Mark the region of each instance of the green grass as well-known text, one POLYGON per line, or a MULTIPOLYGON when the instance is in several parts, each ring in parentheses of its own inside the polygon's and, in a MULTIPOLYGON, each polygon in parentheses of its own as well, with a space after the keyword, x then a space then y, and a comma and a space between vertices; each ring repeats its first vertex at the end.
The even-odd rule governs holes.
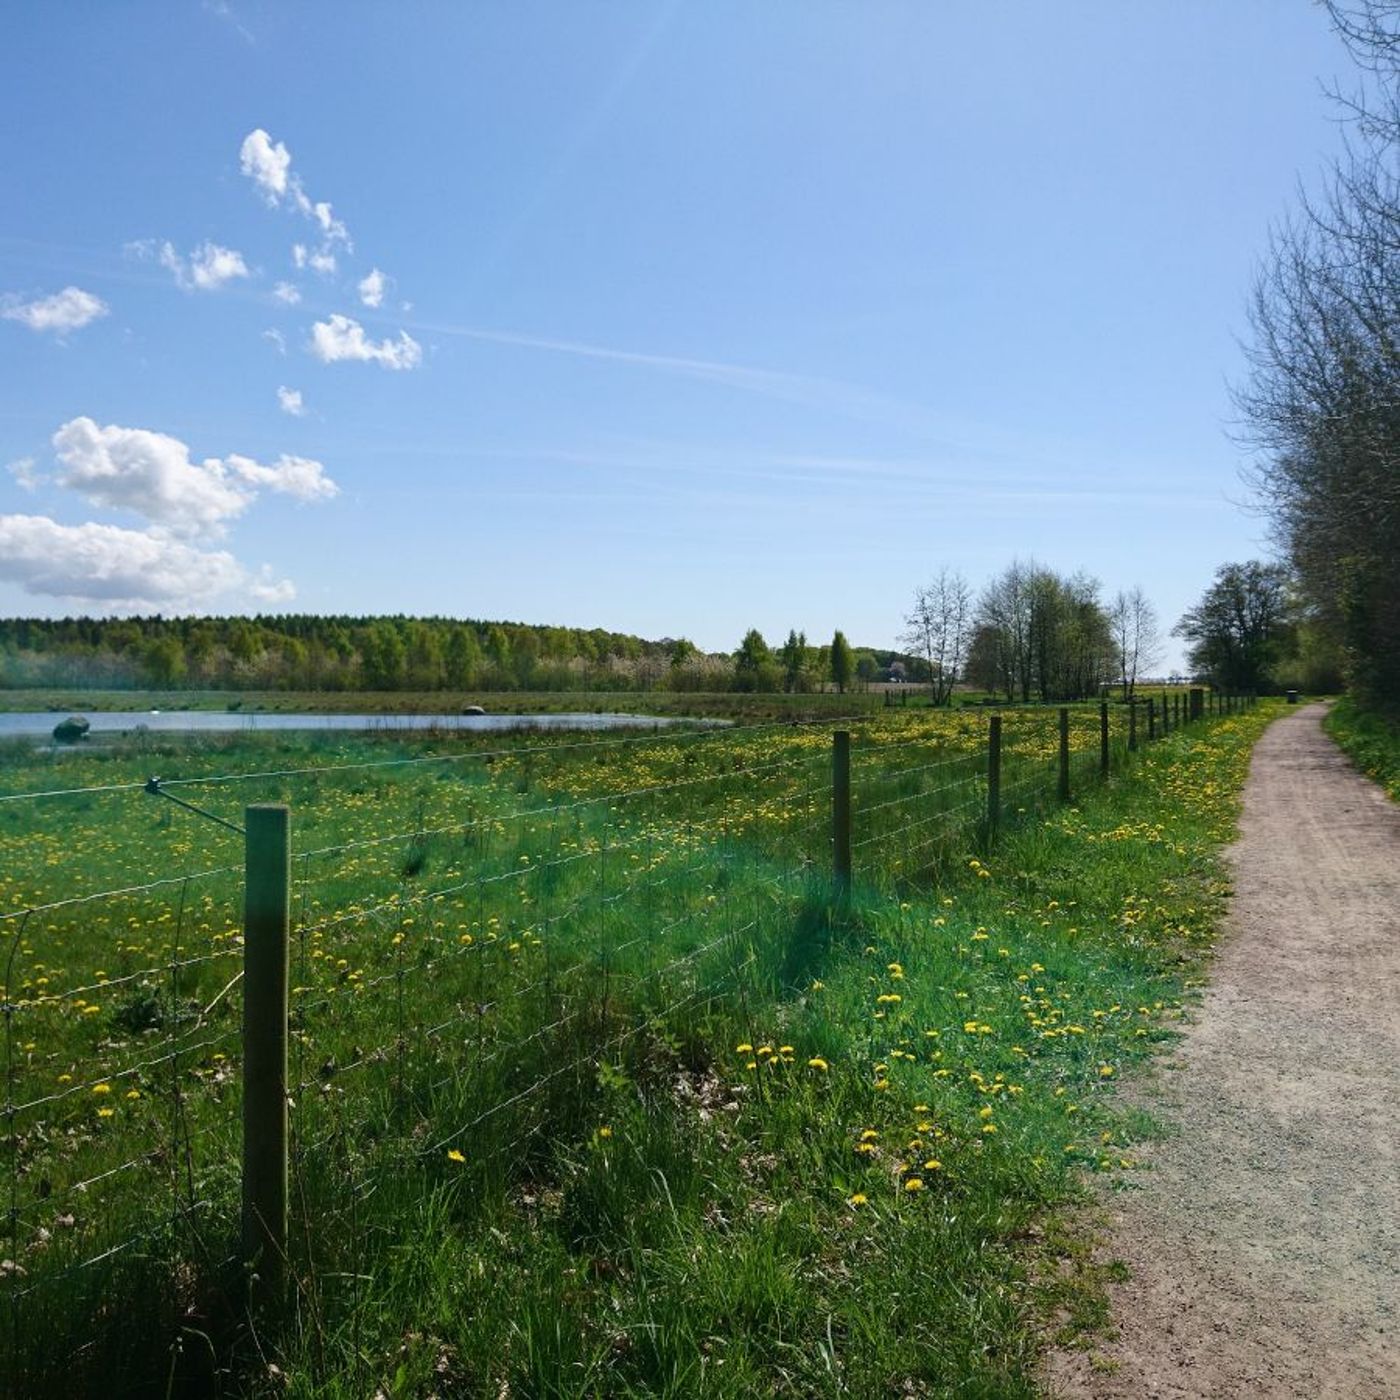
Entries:
MULTIPOLYGON (((857 891, 836 915, 824 869, 828 737, 790 728, 597 745, 518 743, 409 768, 328 770, 329 764, 429 754, 422 745, 329 736, 91 755, 60 765, 63 780, 239 770, 242 764, 326 770, 182 792, 227 816, 245 799, 289 799, 298 836, 293 1063, 296 1093, 291 1315, 248 1328, 236 1300, 237 988, 218 996, 237 967, 237 873, 183 880, 238 855, 237 840, 160 800, 127 791, 0 806, 3 907, 20 908, 55 886, 78 894, 161 872, 176 878, 160 891, 42 916, 12 940, 9 1101, 65 1095, 15 1117, 6 1148, 18 1212, 4 1353, 28 1392, 476 1395, 1032 1394, 1032 1364, 1047 1327, 1089 1325, 1102 1315, 1084 1267, 1057 1267, 1083 1251, 1071 1232, 1047 1228, 1087 1172, 1130 1173, 1138 1122, 1114 1105, 1112 1083, 1172 1034, 1199 979, 1225 888, 1215 854, 1230 834, 1249 748, 1270 707, 1176 734, 1100 790, 1094 713, 1074 717, 1075 807, 1053 804, 1053 715, 1007 716, 1006 832, 988 851, 977 818, 980 716, 884 717, 856 740, 857 891), (73 1266, 145 1230, 141 1243, 87 1269, 73 1266)), ((15 752, 7 762, 8 791, 50 786, 54 773, 15 752)))
POLYGON ((1360 771, 1380 784, 1392 800, 1400 801, 1400 719, 1393 713, 1387 714, 1364 710, 1347 697, 1332 704, 1324 726, 1360 771))

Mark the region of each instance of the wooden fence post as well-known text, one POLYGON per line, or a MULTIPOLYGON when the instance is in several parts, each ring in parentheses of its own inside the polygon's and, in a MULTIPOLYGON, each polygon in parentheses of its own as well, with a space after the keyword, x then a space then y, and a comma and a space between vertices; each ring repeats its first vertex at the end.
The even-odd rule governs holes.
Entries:
POLYGON ((848 731, 834 731, 833 736, 832 760, 833 878, 838 897, 844 899, 849 893, 852 881, 851 798, 850 763, 850 735, 848 731))
POLYGON ((1107 701, 1101 701, 1099 718, 1100 722, 1100 763, 1101 777, 1108 778, 1110 770, 1110 737, 1109 706, 1107 701))
POLYGON ((288 941, 290 918, 290 813, 286 805, 265 804, 246 807, 244 932, 242 1238, 244 1260, 255 1276, 253 1300, 274 1302, 280 1297, 286 1259, 288 1183, 288 941))
POLYGON ((1058 793, 1060 802, 1069 802, 1071 794, 1070 771, 1069 722, 1069 711, 1067 707, 1060 707, 1058 717, 1059 759, 1059 776, 1058 793))
POLYGON ((1137 729, 1136 708, 1137 702, 1134 698, 1128 702, 1129 723, 1128 747, 1130 752, 1137 750, 1137 729))
POLYGON ((987 819, 989 839, 995 839, 999 829, 1000 815, 1001 743, 1002 733, 1002 720, 1000 715, 990 716, 988 737, 987 800, 987 819))
POLYGON ((1155 740, 1156 736, 1156 707, 1154 699, 1149 697, 1146 702, 1147 707, 1148 725, 1148 738, 1149 742, 1155 740))

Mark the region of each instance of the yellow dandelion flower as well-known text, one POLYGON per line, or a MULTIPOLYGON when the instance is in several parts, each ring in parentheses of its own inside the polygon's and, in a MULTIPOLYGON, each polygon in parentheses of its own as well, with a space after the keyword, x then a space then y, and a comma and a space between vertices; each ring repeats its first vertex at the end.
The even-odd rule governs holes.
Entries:
POLYGON ((904 1191, 910 1193, 918 1192, 924 1190, 924 1183, 921 1177, 910 1177, 905 1180, 903 1187, 904 1191))
POLYGON ((460 1164, 466 1161, 465 1155, 458 1149, 452 1147, 446 1154, 449 1160, 460 1164))
POLYGON ((115 1110, 110 1107, 104 1107, 99 1108, 97 1111, 98 1116, 102 1118, 107 1118, 114 1115, 115 1110))
POLYGON ((824 1072, 829 1071, 829 1064, 823 1057, 812 1057, 807 1062, 809 1067, 824 1072))
POLYGON ((104 1095, 109 1094, 112 1092, 110 1083, 103 1082, 93 1085, 92 1092, 97 1095, 104 1095))
POLYGON ((868 1204, 868 1198, 866 1194, 861 1192, 856 1192, 848 1198, 848 1205, 855 1208, 868 1204))
POLYGON ((941 1169, 942 1164, 940 1160, 931 1158, 925 1161, 923 1165, 924 1170, 932 1172, 941 1169))

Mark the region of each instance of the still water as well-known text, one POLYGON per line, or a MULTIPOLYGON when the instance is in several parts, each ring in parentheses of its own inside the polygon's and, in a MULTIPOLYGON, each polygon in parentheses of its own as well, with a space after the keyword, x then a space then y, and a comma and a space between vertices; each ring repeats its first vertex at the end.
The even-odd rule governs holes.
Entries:
MULTIPOLYGON (((521 730, 584 731, 648 728, 660 729, 678 725, 724 726, 729 721, 607 713, 518 714, 360 715, 172 711, 126 712, 73 711, 90 721, 89 735, 130 733, 139 730, 166 733, 244 733, 282 731, 352 731, 387 733, 433 730, 468 732, 495 732, 521 730)), ((50 738, 55 725, 68 716, 62 711, 0 713, 0 738, 50 738)))

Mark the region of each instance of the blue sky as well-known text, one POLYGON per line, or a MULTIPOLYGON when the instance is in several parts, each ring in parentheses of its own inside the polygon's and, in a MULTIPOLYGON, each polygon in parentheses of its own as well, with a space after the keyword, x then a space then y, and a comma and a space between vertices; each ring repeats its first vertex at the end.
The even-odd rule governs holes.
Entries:
POLYGON ((16 5, 7 11, 0 235, 0 542, 0 613, 270 611, 435 613, 615 628, 731 649, 747 627, 891 644, 914 588, 948 564, 979 584, 1017 555, 1150 593, 1168 626, 1204 589, 1216 565, 1266 550, 1264 522, 1240 507, 1242 450, 1227 437, 1248 283, 1270 228, 1341 142, 1322 84, 1348 68, 1322 11, 1302 0, 958 4, 751 0, 679 3, 191 4, 16 5))

